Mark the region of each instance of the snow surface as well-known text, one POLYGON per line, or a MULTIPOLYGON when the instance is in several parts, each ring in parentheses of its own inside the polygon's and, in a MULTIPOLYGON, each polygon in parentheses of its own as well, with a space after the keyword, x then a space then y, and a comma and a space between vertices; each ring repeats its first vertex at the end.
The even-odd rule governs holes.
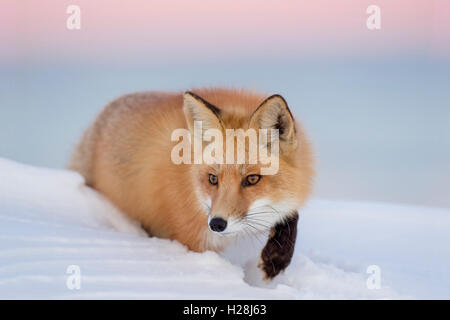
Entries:
POLYGON ((263 282, 256 266, 259 252, 265 241, 264 237, 240 240, 221 255, 213 252, 194 253, 175 241, 147 237, 137 223, 131 221, 94 190, 84 186, 82 177, 73 172, 31 167, 0 158, 0 299, 24 298, 31 299, 142 299, 146 298, 161 299, 358 299, 450 298, 450 210, 379 203, 313 200, 300 212, 299 233, 293 261, 284 273, 269 284, 263 282), (366 284, 369 275, 366 271, 369 265, 378 265, 381 271, 381 289, 369 289, 366 284), (80 266, 81 274, 81 289, 67 288, 67 268, 72 265, 80 266))

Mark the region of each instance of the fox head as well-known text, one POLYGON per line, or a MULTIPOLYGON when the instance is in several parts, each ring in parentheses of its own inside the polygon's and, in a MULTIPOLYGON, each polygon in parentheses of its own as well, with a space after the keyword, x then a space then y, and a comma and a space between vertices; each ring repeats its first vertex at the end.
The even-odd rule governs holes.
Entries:
POLYGON ((231 104, 224 101, 221 105, 217 105, 191 92, 186 92, 184 96, 183 109, 188 127, 191 134, 191 141, 198 142, 200 129, 201 145, 205 152, 213 142, 223 137, 223 142, 215 146, 215 161, 196 163, 190 165, 194 191, 208 218, 208 225, 211 231, 224 236, 255 233, 268 231, 277 223, 295 213, 309 195, 312 176, 312 164, 310 147, 299 125, 294 119, 284 98, 279 95, 272 95, 259 104, 242 106, 238 103, 231 104), (239 134, 229 134, 237 131, 244 134, 244 147, 239 149, 239 134), (239 150, 243 151, 245 162, 237 161, 239 150), (270 156, 264 160, 260 155, 265 152, 270 156), (213 139, 208 132, 218 133, 213 139), (254 155, 256 149, 256 161, 250 161, 254 155), (233 161, 227 161, 230 154, 233 161))

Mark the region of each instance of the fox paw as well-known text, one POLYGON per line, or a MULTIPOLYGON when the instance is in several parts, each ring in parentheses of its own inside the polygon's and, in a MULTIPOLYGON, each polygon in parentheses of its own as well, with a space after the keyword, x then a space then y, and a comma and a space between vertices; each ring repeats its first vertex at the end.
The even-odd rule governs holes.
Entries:
POLYGON ((290 263, 293 255, 297 233, 298 212, 295 212, 295 214, 284 221, 277 224, 272 229, 267 242, 261 253, 260 262, 257 266, 262 270, 265 281, 270 281, 280 273, 285 270, 290 263))

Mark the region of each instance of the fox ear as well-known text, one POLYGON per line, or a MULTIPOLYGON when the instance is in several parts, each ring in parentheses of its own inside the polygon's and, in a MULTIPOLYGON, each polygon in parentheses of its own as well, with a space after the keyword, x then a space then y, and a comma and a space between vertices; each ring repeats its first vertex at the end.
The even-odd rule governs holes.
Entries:
POLYGON ((194 121, 201 121, 203 131, 210 129, 218 129, 222 128, 220 117, 221 110, 197 95, 191 92, 185 92, 184 95, 183 109, 189 129, 193 134, 194 130, 194 121))
POLYGON ((295 123, 292 115, 284 98, 280 95, 272 95, 262 102, 260 106, 256 109, 250 118, 249 123, 249 128, 262 129, 278 129, 279 131, 280 146, 287 145, 294 147, 296 147, 296 136, 295 123))

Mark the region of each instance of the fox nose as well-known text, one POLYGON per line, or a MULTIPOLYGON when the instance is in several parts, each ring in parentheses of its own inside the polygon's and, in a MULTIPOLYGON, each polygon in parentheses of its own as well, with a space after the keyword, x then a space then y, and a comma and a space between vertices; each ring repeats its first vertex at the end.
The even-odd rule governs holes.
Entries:
POLYGON ((217 218, 217 217, 210 220, 209 225, 212 231, 219 232, 221 232, 225 230, 227 226, 227 221, 221 218, 217 218))

